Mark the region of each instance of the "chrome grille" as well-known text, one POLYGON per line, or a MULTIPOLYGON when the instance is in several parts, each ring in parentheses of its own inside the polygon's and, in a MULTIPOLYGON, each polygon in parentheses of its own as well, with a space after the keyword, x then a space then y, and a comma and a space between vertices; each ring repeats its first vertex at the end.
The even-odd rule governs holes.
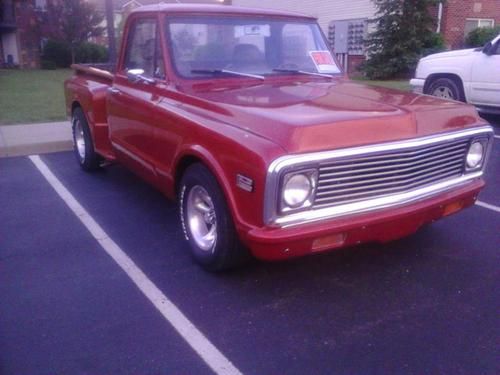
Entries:
POLYGON ((389 151, 372 155, 365 155, 320 162, 318 186, 313 207, 320 208, 394 194, 415 189, 462 175, 465 157, 470 139, 463 138, 457 140, 417 147, 405 150, 389 151))

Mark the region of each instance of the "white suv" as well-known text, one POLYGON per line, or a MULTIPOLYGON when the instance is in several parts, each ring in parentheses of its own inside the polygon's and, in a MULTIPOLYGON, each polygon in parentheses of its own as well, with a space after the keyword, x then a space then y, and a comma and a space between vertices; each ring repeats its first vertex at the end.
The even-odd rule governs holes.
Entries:
POLYGON ((467 102, 476 105, 481 112, 500 114, 500 35, 481 48, 461 50, 439 53, 427 56, 420 60, 416 70, 416 77, 409 82, 415 92, 428 94, 444 98, 467 102))

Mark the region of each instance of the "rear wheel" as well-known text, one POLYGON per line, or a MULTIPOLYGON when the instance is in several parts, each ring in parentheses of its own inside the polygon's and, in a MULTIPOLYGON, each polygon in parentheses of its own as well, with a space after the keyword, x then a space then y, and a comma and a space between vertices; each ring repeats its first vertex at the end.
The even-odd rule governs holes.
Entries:
POLYGON ((102 159, 95 151, 94 145, 88 124, 81 108, 75 108, 73 112, 72 119, 73 143, 75 156, 81 168, 86 171, 90 171, 98 169, 102 159))
POLYGON ((451 100, 461 101, 465 101, 462 92, 460 85, 454 80, 450 78, 439 78, 432 81, 429 86, 427 92, 429 94, 441 98, 451 100))
POLYGON ((185 172, 181 180, 179 200, 182 228, 191 249, 191 253, 195 261, 208 271, 218 271, 238 266, 250 258, 248 252, 239 241, 235 228, 222 191, 212 173, 202 164, 197 163, 190 166, 185 172))

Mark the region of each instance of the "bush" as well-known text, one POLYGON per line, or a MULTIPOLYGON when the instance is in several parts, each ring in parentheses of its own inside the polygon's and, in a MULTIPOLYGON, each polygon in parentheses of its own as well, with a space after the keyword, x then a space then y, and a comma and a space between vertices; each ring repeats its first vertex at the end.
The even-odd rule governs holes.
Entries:
POLYGON ((75 57, 75 61, 78 63, 102 63, 108 61, 108 49, 105 47, 94 43, 86 42, 80 45, 76 50, 75 57))
POLYGON ((55 62, 48 60, 41 60, 41 69, 48 70, 55 70, 57 67, 55 63, 55 62))
POLYGON ((490 41, 500 33, 500 26, 493 28, 477 28, 471 31, 467 36, 465 40, 465 45, 470 48, 479 47, 483 46, 490 41))
POLYGON ((71 62, 71 50, 69 46, 64 42, 53 40, 48 40, 45 45, 42 52, 42 60, 47 63, 51 62, 57 67, 62 68, 66 68, 70 66, 71 62))
POLYGON ((445 44, 444 39, 442 34, 438 33, 432 33, 427 40, 423 47, 422 54, 422 56, 426 56, 432 54, 444 51, 445 49, 445 44))

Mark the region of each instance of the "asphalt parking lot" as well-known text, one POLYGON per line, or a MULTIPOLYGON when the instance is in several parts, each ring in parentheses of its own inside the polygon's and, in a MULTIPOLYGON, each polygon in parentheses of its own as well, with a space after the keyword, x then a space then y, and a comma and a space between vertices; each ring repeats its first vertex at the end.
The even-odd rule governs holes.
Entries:
POLYGON ((81 172, 70 152, 42 155, 41 160, 75 199, 143 273, 145 278, 189 320, 185 341, 176 329, 187 324, 175 319, 170 322, 137 285, 128 272, 135 267, 120 268, 51 186, 28 157, 0 159, 0 374, 211 374, 211 364, 219 364, 218 373, 268 374, 365 374, 369 373, 442 374, 496 374, 500 372, 500 297, 499 286, 500 213, 493 209, 500 206, 500 124, 499 120, 495 130, 497 134, 487 173, 488 185, 479 199, 491 207, 476 206, 423 228, 413 236, 386 245, 372 244, 281 263, 254 263, 242 269, 217 275, 206 273, 192 262, 182 237, 175 204, 120 166, 111 166, 95 174, 81 172), (222 356, 203 351, 198 333, 222 356), (220 360, 228 360, 233 367, 226 367, 220 360))

